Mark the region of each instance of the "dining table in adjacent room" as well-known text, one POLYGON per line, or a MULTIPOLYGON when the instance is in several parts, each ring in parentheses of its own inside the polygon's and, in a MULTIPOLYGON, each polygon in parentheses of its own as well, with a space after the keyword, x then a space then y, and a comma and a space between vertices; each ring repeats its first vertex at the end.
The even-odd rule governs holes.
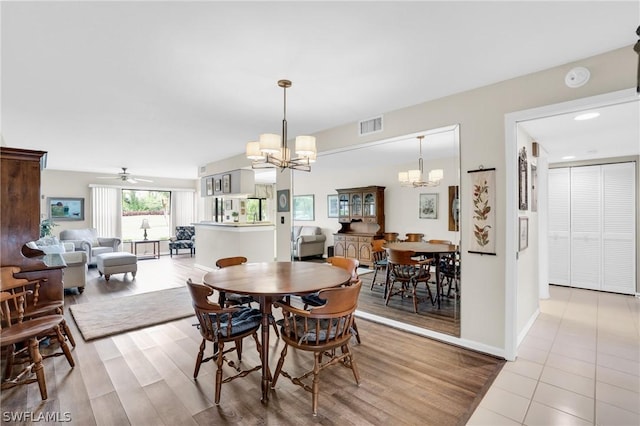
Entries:
POLYGON ((269 367, 269 345, 270 317, 272 313, 272 303, 277 300, 290 295, 301 295, 313 293, 325 288, 337 287, 348 283, 352 276, 343 269, 326 264, 306 262, 263 262, 259 263, 247 263, 211 271, 204 275, 203 283, 222 293, 232 293, 252 296, 259 301, 261 314, 262 355, 262 402, 267 402, 271 377, 269 367))
MULTIPOLYGON (((386 243, 383 247, 395 250, 413 251, 417 255, 432 255, 434 259, 435 267, 437 299, 438 308, 440 308, 440 256, 443 254, 452 254, 457 252, 458 246, 451 244, 437 244, 425 242, 396 242, 392 243, 386 243)), ((387 281, 389 279, 387 271, 387 281)))

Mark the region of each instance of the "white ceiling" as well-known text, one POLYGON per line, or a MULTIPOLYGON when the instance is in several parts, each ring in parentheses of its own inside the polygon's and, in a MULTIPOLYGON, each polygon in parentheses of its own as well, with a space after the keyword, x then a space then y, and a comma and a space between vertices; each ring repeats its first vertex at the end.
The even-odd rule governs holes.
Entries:
MULTIPOLYGON (((2 38, 2 136, 7 146, 49 151, 48 168, 116 174, 124 165, 133 175, 196 178, 199 166, 244 152, 245 143, 268 131, 278 133, 282 116, 282 91, 275 82, 283 77, 294 81, 287 93, 289 135, 308 134, 419 103, 559 65, 635 43, 640 5, 638 1, 504 2, 150 2, 1 2, 2 38)), ((528 131, 535 137, 547 137, 546 131, 532 125, 528 131)))

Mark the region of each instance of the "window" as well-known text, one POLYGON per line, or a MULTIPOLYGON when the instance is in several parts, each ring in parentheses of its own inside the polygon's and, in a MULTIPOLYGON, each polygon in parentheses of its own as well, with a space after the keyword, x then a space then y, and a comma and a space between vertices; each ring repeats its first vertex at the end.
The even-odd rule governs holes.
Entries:
POLYGON ((269 221, 268 214, 266 207, 266 200, 258 198, 247 198, 246 203, 247 208, 246 217, 248 222, 269 221))
POLYGON ((171 191, 164 191, 122 189, 122 232, 123 240, 139 240, 143 239, 144 231, 141 227, 144 219, 148 219, 149 227, 147 230, 148 239, 154 239, 156 240, 167 239, 172 235, 171 230, 170 205, 171 191))

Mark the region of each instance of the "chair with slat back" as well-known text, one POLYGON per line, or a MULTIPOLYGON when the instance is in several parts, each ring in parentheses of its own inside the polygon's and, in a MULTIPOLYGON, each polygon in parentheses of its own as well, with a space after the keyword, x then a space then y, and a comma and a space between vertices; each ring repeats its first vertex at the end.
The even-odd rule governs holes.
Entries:
POLYGON ((396 242, 398 241, 399 233, 395 232, 385 232, 383 235, 383 240, 387 242, 396 242))
POLYGON ((219 404, 222 384, 245 376, 250 373, 261 369, 261 365, 250 368, 241 369, 239 365, 242 360, 242 343, 243 339, 250 336, 254 339, 259 354, 261 354, 261 345, 258 339, 257 334, 261 321, 261 314, 259 310, 248 307, 222 307, 218 304, 212 302, 208 299, 213 293, 213 289, 202 284, 194 283, 189 279, 187 283, 192 299, 192 303, 198 322, 198 326, 202 339, 196 361, 194 372, 194 379, 197 379, 201 364, 214 359, 217 366, 215 384, 215 405, 219 404), (225 362, 237 372, 233 375, 223 379, 223 367, 225 362), (205 359, 204 355, 207 340, 213 343, 213 355, 205 359), (227 358, 226 354, 235 350, 237 352, 238 364, 227 358), (225 344, 233 341, 234 347, 225 349, 225 344))
MULTIPOLYGON (((381 285, 386 291, 386 280, 387 258, 387 254, 383 246, 388 242, 383 239, 372 240, 372 257, 374 270, 374 274, 372 280, 370 289, 373 290, 375 285, 381 285), (379 271, 382 271, 384 280, 380 282, 377 282, 376 279, 379 271)), ((383 295, 386 297, 386 294, 383 295)))
MULTIPOLYGON (((64 315, 64 298, 53 300, 40 298, 40 289, 46 285, 50 285, 46 278, 35 280, 30 280, 14 277, 22 270, 17 266, 4 266, 0 268, 0 291, 12 293, 27 292, 24 301, 24 311, 23 315, 25 319, 32 319, 47 315, 64 315)), ((76 346, 75 340, 69 326, 64 318, 61 324, 63 333, 69 341, 72 346, 76 346)), ((18 317, 17 308, 17 303, 15 299, 11 302, 10 315, 11 319, 14 323, 18 317)), ((58 356, 63 355, 63 352, 57 352, 47 356, 58 356)))
POLYGON ((414 313, 418 313, 418 304, 422 301, 417 294, 417 287, 419 283, 424 283, 431 302, 434 304, 435 300, 429 286, 430 273, 429 268, 431 264, 432 260, 415 260, 415 251, 386 249, 388 256, 389 272, 388 287, 385 302, 387 306, 392 296, 397 295, 404 297, 406 293, 410 293, 413 300, 414 313), (394 287, 395 282, 400 284, 399 288, 394 287))
POLYGON ((285 344, 282 350, 271 385, 274 389, 280 375, 286 377, 293 383, 312 393, 312 408, 313 416, 317 415, 318 407, 319 383, 319 375, 322 370, 334 364, 341 364, 351 369, 358 385, 360 380, 357 366, 349 346, 349 342, 353 332, 352 328, 362 281, 358 281, 349 286, 321 290, 318 295, 327 302, 324 305, 307 310, 302 310, 282 301, 275 304, 282 308, 284 317, 282 331, 282 337, 285 344), (293 377, 283 369, 284 362, 289 346, 299 350, 314 352, 314 365, 313 369, 297 377, 293 377), (311 385, 304 382, 311 376, 311 385), (323 357, 330 357, 323 363, 323 357), (336 348, 342 349, 338 355, 336 348))
POLYGON ((0 388, 4 390, 15 386, 38 382, 41 400, 46 400, 48 396, 43 363, 44 356, 40 353, 39 346, 41 336, 47 336, 58 342, 71 368, 75 367, 75 362, 61 330, 61 325, 65 318, 61 314, 43 315, 29 320, 24 317, 25 310, 24 306, 27 296, 32 296, 32 290, 11 292, 5 291, 0 292, 1 315, 0 326, 0 344, 3 353, 6 353, 6 364, 0 388), (24 365, 17 374, 13 374, 14 367, 18 365, 24 365), (15 306, 15 316, 12 312, 11 305, 15 306), (30 375, 35 374, 35 379, 30 375))
MULTIPOLYGON (((231 293, 227 294, 220 292, 220 302, 225 306, 241 306, 243 305, 250 306, 252 302, 257 302, 252 296, 231 293)), ((221 258, 216 261, 216 266, 219 268, 224 268, 243 264, 247 262, 247 258, 243 256, 235 256, 233 257, 221 258)), ((277 337, 279 338, 279 333, 277 325, 273 316, 269 316, 269 322, 273 327, 277 337)))
MULTIPOLYGON (((327 258, 327 262, 333 266, 341 268, 347 271, 351 276, 349 285, 359 281, 359 277, 357 271, 359 265, 359 261, 353 258, 337 257, 335 256, 327 258)), ((302 296, 301 298, 304 304, 304 309, 306 309, 310 306, 316 307, 324 305, 326 301, 320 297, 318 293, 313 293, 313 294, 302 296)), ((358 344, 362 343, 356 323, 354 322, 353 327, 356 340, 358 344)))

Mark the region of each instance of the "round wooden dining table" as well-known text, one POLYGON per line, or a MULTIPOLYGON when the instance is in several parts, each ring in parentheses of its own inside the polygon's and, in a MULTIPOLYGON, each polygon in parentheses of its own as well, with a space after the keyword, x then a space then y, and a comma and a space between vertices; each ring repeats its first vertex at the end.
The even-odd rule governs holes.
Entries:
POLYGON ((232 293, 252 296, 259 301, 262 318, 261 324, 262 344, 262 402, 267 402, 271 377, 268 366, 269 346, 269 333, 270 329, 269 318, 272 312, 272 302, 288 295, 302 295, 312 293, 325 288, 337 287, 348 283, 352 276, 343 269, 326 264, 306 262, 264 262, 262 263, 247 263, 211 271, 205 274, 203 278, 203 283, 223 293, 232 293))
POLYGON ((395 250, 413 251, 418 255, 433 255, 435 265, 436 285, 438 309, 440 307, 440 257, 441 254, 447 254, 456 253, 458 249, 457 245, 443 244, 437 244, 425 242, 394 242, 385 244, 384 247, 395 250))

